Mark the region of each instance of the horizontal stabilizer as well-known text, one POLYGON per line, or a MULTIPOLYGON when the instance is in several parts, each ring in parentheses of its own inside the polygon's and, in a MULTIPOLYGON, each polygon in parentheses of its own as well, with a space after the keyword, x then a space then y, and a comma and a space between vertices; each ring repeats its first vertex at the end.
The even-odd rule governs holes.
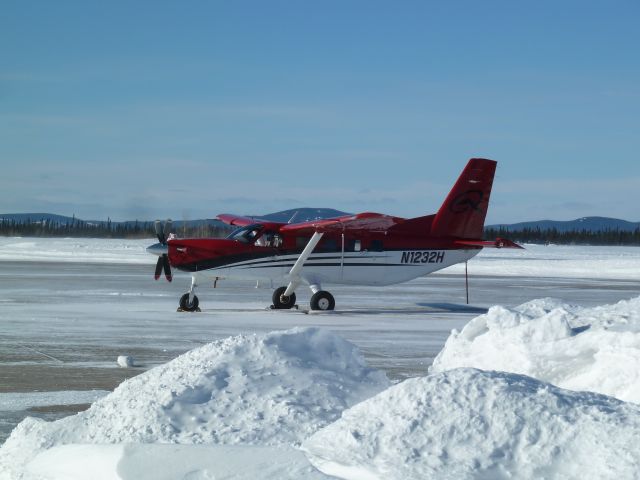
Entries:
POLYGON ((490 241, 461 240, 454 241, 455 245, 462 246, 472 246, 488 248, 506 248, 525 249, 523 247, 510 240, 501 238, 497 238, 496 240, 490 241))

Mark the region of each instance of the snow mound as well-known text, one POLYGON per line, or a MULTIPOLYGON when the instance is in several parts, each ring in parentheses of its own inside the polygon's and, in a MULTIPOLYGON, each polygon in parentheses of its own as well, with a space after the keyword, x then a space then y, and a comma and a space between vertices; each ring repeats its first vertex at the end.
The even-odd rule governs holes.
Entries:
POLYGON ((368 368, 361 354, 354 345, 327 331, 315 328, 297 329, 260 335, 241 335, 214 342, 186 353, 170 362, 124 382, 111 394, 97 401, 87 411, 53 422, 27 418, 16 427, 0 450, 0 465, 14 465, 17 471, 37 453, 54 446, 73 443, 77 444, 148 443, 286 445, 296 444, 339 417, 343 410, 385 389, 390 384, 384 374, 368 368))
POLYGON ((490 309, 487 314, 474 318, 459 332, 453 331, 429 371, 435 373, 461 367, 468 367, 524 374, 572 390, 586 390, 613 396, 622 400, 640 403, 640 297, 631 300, 593 308, 576 307, 551 299, 534 300, 512 309, 497 306, 490 309))
POLYGON ((38 455, 27 467, 28 473, 39 480, 88 480, 87 472, 91 472, 90 480, 213 480, 217 479, 236 480, 276 479, 281 480, 317 480, 330 478, 312 467, 306 457, 300 450, 290 447, 185 445, 146 444, 113 445, 66 445, 52 448, 38 455))
POLYGON ((346 479, 465 479, 550 478, 629 479, 636 478, 640 457, 637 441, 640 436, 640 406, 589 392, 571 392, 525 376, 501 372, 488 372, 472 369, 458 369, 425 377, 407 380, 344 412, 341 419, 316 433, 302 444, 311 462, 324 473, 346 479))

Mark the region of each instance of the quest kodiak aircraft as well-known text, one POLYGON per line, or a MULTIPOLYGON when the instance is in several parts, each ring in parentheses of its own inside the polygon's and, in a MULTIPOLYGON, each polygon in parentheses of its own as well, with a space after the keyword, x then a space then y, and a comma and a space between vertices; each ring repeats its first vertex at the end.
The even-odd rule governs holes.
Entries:
POLYGON ((155 273, 156 281, 164 270, 167 280, 172 281, 171 267, 188 272, 192 275, 191 289, 180 298, 181 310, 197 311, 199 302, 194 288, 203 281, 230 278, 253 280, 267 280, 283 285, 273 291, 272 308, 287 309, 295 306, 297 288, 306 284, 312 293, 310 304, 311 310, 333 310, 335 306, 334 296, 322 287, 328 284, 380 286, 404 282, 468 260, 478 254, 482 248, 522 248, 509 240, 483 241, 483 229, 497 162, 486 159, 473 158, 469 161, 437 213, 408 219, 370 212, 293 224, 267 221, 226 214, 218 215, 217 219, 238 228, 226 238, 206 238, 180 239, 169 233, 171 229, 170 219, 163 225, 157 220, 155 226, 159 243, 148 247, 148 252, 159 256, 155 273))

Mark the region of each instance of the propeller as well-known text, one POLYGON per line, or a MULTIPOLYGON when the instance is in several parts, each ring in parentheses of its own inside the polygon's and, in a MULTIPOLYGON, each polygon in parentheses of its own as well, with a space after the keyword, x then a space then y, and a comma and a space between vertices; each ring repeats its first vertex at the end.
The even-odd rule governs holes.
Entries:
POLYGON ((169 233, 171 233, 172 225, 172 219, 167 219, 163 226, 162 222, 160 220, 156 220, 154 224, 155 232, 159 241, 162 245, 166 245, 166 241, 169 233))
POLYGON ((168 249, 167 240, 172 228, 172 220, 168 218, 164 224, 159 220, 155 221, 154 227, 156 235, 159 241, 159 245, 152 247, 160 247, 154 252, 158 254, 158 259, 155 270, 154 279, 158 280, 163 270, 167 281, 172 282, 172 276, 170 264, 168 256, 168 249))

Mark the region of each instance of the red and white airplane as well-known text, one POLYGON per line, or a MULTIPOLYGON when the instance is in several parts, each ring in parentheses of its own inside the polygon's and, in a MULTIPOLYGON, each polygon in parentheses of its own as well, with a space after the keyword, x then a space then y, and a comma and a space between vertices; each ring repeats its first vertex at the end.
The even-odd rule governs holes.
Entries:
POLYGON ((436 214, 407 219, 376 213, 366 213, 294 224, 265 221, 225 214, 218 215, 219 220, 239 228, 225 238, 180 239, 168 234, 171 228, 170 222, 164 225, 156 221, 156 232, 160 242, 146 249, 159 257, 155 274, 156 281, 164 269, 165 277, 171 282, 171 266, 192 274, 191 289, 180 298, 180 307, 187 311, 197 310, 199 302, 194 292, 196 286, 206 280, 233 278, 252 280, 268 280, 282 285, 273 292, 273 309, 288 309, 296 304, 296 290, 305 284, 312 292, 310 304, 312 310, 334 310, 335 298, 322 287, 329 284, 380 286, 404 282, 468 260, 478 254, 483 247, 506 248, 523 248, 508 240, 482 241, 483 231, 496 165, 496 161, 474 158, 469 161, 452 189, 436 214))

